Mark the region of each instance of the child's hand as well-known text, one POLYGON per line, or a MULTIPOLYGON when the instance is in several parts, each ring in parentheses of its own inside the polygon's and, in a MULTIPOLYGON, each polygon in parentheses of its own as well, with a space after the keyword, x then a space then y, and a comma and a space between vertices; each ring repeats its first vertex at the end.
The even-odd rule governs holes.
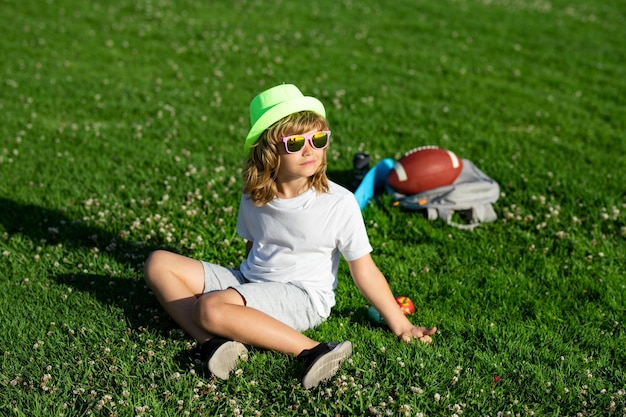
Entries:
POLYGON ((434 334, 437 330, 437 327, 428 328, 419 326, 415 326, 403 332, 399 336, 400 340, 406 343, 410 343, 412 340, 417 339, 423 343, 429 344, 432 343, 432 339, 430 335, 434 334))

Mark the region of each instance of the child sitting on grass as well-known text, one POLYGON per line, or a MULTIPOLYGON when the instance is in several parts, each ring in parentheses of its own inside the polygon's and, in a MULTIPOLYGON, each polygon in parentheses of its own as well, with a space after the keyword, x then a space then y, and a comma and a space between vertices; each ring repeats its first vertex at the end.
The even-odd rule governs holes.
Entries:
POLYGON ((250 104, 251 129, 245 140, 244 149, 248 158, 243 172, 244 188, 238 215, 237 233, 247 241, 247 257, 236 270, 160 250, 153 252, 145 264, 145 279, 166 311, 198 343, 195 354, 217 378, 227 379, 248 345, 292 355, 306 365, 302 383, 307 390, 333 377, 341 365, 352 353, 351 342, 319 343, 300 333, 318 325, 328 317, 335 302, 338 267, 341 254, 347 260, 352 278, 363 295, 381 314, 392 331, 405 343, 415 339, 428 343, 436 329, 414 326, 399 309, 386 280, 369 255, 372 250, 358 204, 352 193, 329 180, 326 175, 327 160, 326 155, 331 135, 325 116, 324 106, 316 98, 304 96, 295 85, 279 85, 260 93, 250 104))

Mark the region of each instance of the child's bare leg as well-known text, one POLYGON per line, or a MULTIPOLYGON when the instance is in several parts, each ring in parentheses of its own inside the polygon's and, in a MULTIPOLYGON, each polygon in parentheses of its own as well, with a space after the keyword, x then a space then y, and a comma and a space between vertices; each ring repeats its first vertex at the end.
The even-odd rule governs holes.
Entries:
POLYGON ((253 346, 293 355, 297 355, 306 349, 310 349, 318 345, 318 343, 289 326, 258 310, 245 306, 242 296, 234 288, 206 294, 200 297, 196 303, 193 316, 196 324, 207 332, 229 338, 253 346))
POLYGON ((193 319, 193 313, 194 305, 204 289, 204 273, 202 265, 199 261, 180 255, 165 251, 159 250, 152 253, 146 262, 144 269, 145 280, 169 315, 192 337, 201 343, 213 337, 210 333, 195 323, 193 319))
POLYGON ((309 389, 334 376, 343 362, 351 355, 352 349, 351 343, 347 341, 339 344, 320 344, 305 336, 291 327, 254 308, 244 306, 244 299, 234 288, 206 294, 199 298, 194 308, 194 318, 199 326, 205 328, 208 332, 220 335, 247 344, 296 356, 306 367, 302 382, 304 388, 309 389))

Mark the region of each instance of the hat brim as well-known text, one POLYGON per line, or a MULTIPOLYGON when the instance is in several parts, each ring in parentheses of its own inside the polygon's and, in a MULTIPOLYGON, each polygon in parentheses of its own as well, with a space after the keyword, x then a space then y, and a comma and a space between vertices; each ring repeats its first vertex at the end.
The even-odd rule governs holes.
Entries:
POLYGON ((244 152, 248 154, 252 146, 263 132, 272 125, 281 119, 293 113, 304 111, 312 111, 326 118, 325 108, 317 98, 305 96, 292 99, 278 104, 267 111, 261 116, 251 128, 244 143, 244 152))

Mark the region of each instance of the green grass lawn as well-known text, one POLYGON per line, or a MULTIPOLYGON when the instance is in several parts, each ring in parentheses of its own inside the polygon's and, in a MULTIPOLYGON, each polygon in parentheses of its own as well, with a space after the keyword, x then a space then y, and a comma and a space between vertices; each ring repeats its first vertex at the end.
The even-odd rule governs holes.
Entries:
POLYGON ((0 323, 0 416, 328 415, 469 416, 626 416, 626 277, 626 68, 626 6, 619 1, 465 0, 377 2, 373 0, 271 1, 113 0, 104 2, 0 0, 3 28, 0 40, 0 323), (283 355, 253 349, 230 381, 214 380, 186 354, 193 342, 169 319, 144 284, 141 265, 152 249, 163 248, 229 266, 241 262, 245 242, 235 234, 249 101, 258 91, 286 81, 325 102, 334 140, 329 150, 331 178, 350 187, 354 151, 369 151, 373 163, 422 145, 438 145, 472 161, 500 184, 502 194, 496 205, 499 221, 465 232, 393 207, 389 196, 381 196, 363 211, 376 261, 396 294, 409 296, 417 305, 413 323, 440 328, 431 346, 400 344, 391 332, 367 320, 367 304, 351 281, 346 264, 341 265, 337 305, 329 320, 306 334, 320 340, 352 340, 355 354, 330 383, 308 392, 299 386, 300 367, 283 355))

